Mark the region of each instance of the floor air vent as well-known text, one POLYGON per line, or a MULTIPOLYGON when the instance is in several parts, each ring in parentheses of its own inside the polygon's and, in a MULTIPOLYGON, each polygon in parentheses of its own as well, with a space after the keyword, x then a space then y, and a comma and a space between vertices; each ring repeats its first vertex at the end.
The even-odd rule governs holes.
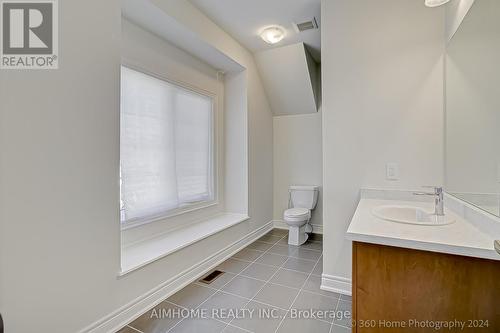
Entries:
POLYGON ((223 274, 224 274, 224 272, 217 270, 216 270, 211 273, 207 275, 207 276, 200 280, 200 282, 207 284, 209 284, 216 280, 217 278, 223 274))

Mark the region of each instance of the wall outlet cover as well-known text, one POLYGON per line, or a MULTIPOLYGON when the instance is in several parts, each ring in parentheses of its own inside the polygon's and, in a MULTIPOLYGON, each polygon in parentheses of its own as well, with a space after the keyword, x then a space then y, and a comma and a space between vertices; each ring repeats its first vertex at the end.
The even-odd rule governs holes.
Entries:
POLYGON ((386 179, 389 180, 399 180, 399 165, 396 163, 387 163, 386 166, 386 179))

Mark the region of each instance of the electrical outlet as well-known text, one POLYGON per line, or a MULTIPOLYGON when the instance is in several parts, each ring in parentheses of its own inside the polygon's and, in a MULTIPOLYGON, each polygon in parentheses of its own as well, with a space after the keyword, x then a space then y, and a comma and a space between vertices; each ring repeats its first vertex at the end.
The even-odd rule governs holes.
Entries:
POLYGON ((387 163, 386 166, 386 179, 389 180, 399 180, 399 165, 396 163, 387 163))

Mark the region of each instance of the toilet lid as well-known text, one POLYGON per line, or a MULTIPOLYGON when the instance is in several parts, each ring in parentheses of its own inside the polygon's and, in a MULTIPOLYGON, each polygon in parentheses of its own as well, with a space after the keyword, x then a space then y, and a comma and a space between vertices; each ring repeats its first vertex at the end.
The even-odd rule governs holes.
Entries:
POLYGON ((303 208, 292 208, 287 210, 286 210, 284 215, 288 217, 295 217, 308 216, 309 214, 309 209, 303 208))

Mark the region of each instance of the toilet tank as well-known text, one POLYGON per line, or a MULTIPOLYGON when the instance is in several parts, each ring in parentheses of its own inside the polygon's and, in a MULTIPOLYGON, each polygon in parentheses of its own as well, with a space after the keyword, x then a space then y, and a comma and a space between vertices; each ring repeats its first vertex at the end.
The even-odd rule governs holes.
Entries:
POLYGON ((291 203, 293 207, 304 208, 310 209, 310 210, 314 209, 317 203, 319 188, 318 186, 290 186, 289 191, 290 189, 290 195, 291 203))

